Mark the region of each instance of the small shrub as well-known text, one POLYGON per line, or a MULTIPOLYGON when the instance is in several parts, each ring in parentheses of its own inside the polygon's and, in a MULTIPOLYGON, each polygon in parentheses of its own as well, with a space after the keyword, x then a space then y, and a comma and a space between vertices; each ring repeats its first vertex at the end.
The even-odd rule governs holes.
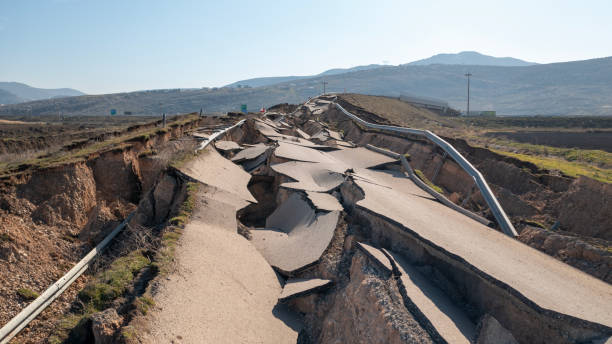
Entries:
POLYGON ((135 307, 139 310, 141 314, 146 315, 151 307, 153 307, 155 304, 154 300, 150 297, 148 296, 142 296, 137 299, 134 302, 135 307))
POLYGON ((26 288, 21 288, 17 290, 17 294, 26 300, 32 300, 36 299, 39 295, 38 293, 30 289, 26 288))
POLYGON ((6 233, 0 233, 0 243, 5 242, 10 242, 14 240, 6 233))

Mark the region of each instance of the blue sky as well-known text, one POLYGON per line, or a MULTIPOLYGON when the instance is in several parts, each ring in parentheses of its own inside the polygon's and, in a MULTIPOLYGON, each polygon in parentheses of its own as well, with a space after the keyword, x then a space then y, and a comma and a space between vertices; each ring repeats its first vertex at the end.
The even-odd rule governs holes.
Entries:
POLYGON ((242 79, 261 76, 300 75, 315 74, 327 69, 375 63, 400 64, 442 53, 472 50, 495 56, 510 56, 541 63, 587 59, 612 55, 612 1, 421 1, 264 1, 205 1, 107 0, 101 1, 69 0, 0 0, 0 81, 17 81, 44 88, 71 87, 92 94, 163 88, 219 86, 242 79))

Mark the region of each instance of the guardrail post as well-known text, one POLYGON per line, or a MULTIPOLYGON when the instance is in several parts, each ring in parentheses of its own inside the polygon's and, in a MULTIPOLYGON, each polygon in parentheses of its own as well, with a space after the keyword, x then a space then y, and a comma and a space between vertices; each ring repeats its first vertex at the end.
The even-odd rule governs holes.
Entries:
POLYGON ((464 207, 470 199, 475 189, 475 185, 473 185, 469 190, 467 195, 464 199, 461 204, 461 207, 464 207))
POLYGON ((435 171, 433 176, 431 180, 432 183, 435 183, 435 181, 439 173, 445 162, 446 156, 447 158, 448 153, 445 151, 442 156, 442 158, 435 171))

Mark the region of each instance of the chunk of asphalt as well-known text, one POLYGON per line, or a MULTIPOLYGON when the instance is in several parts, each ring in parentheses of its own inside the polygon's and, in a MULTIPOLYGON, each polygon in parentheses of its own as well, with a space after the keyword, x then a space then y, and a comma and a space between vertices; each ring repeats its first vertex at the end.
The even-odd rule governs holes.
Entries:
POLYGON ((262 134, 265 136, 269 136, 280 135, 273 127, 259 120, 255 120, 254 123, 256 131, 257 130, 262 134))
POLYGON ((251 160, 256 158, 260 156, 265 153, 268 148, 269 147, 264 144, 257 144, 253 146, 245 149, 236 154, 231 160, 234 162, 238 163, 245 160, 251 160))
POLYGON ((179 168, 182 173, 204 184, 212 186, 238 196, 240 199, 254 203, 258 203, 248 189, 247 186, 252 176, 246 172, 239 166, 233 163, 222 156, 211 146, 207 146, 202 153, 179 168))
POLYGON ((281 295, 279 297, 279 301, 283 302, 298 297, 311 294, 326 289, 334 283, 331 280, 314 278, 310 279, 300 279, 296 278, 294 279, 288 279, 286 283, 283 288, 281 295))
POLYGON ((384 268, 387 273, 390 274, 393 272, 393 267, 389 258, 381 250, 370 245, 362 242, 357 242, 357 247, 361 249, 367 256, 375 261, 380 267, 384 268))
POLYGON ((312 191, 306 191, 308 197, 316 208, 320 210, 331 211, 340 211, 344 209, 340 203, 337 198, 327 193, 316 192, 312 191))
POLYGON ((302 130, 298 128, 296 128, 296 131, 299 136, 304 139, 309 140, 311 136, 307 134, 307 133, 302 130))
POLYGON ((333 158, 344 163, 352 168, 370 168, 389 163, 396 162, 397 160, 385 155, 370 150, 364 147, 360 147, 356 148, 347 148, 329 152, 327 154, 333 158))
POLYGON ((282 187, 307 191, 323 192, 327 192, 337 187, 344 182, 343 168, 336 164, 313 163, 307 162, 291 161, 289 162, 272 165, 271 168, 276 172, 285 175, 297 181, 295 182, 289 182, 281 184, 282 187))
POLYGON ((297 193, 292 193, 267 219, 265 228, 252 230, 252 243, 261 253, 271 266, 275 267, 281 272, 287 275, 317 262, 331 241, 340 215, 338 211, 316 214, 313 208, 297 193))
POLYGON ((291 160, 310 162, 331 163, 336 163, 338 161, 328 155, 328 154, 315 149, 310 148, 296 144, 285 142, 279 141, 279 146, 275 149, 274 154, 279 157, 291 160))
POLYGON ((235 142, 233 141, 215 141, 215 146, 218 150, 227 151, 239 150, 243 148, 235 142))
POLYGON ((312 142, 308 140, 293 136, 287 135, 280 134, 276 135, 272 135, 268 137, 271 140, 279 142, 284 142, 320 150, 329 151, 336 150, 337 148, 324 145, 320 145, 312 142))
POLYGON ((433 337, 442 338, 445 343, 463 343, 468 344, 472 343, 476 335, 476 326, 470 321, 465 312, 455 305, 446 294, 431 283, 400 255, 394 252, 383 249, 390 259, 393 266, 400 276, 399 281, 401 283, 400 292, 408 309, 419 318, 421 323, 433 337))
POLYGON ((257 168, 267 162, 270 152, 272 148, 268 146, 268 148, 265 152, 254 159, 249 160, 245 160, 241 162, 242 165, 245 170, 250 173, 257 168))

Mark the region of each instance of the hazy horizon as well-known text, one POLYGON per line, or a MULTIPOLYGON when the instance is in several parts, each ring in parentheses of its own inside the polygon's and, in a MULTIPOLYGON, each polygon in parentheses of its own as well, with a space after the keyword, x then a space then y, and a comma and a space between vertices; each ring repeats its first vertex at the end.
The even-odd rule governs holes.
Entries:
POLYGON ((593 1, 587 6, 569 1, 536 3, 524 1, 502 4, 479 1, 456 3, 449 1, 414 4, 390 1, 377 2, 375 7, 364 1, 315 2, 308 4, 236 1, 210 4, 191 1, 172 2, 154 1, 89 1, 69 0, 0 2, 0 54, 4 57, 0 69, 0 81, 15 81, 42 88, 73 88, 89 94, 111 93, 151 89, 218 87, 240 80, 257 77, 316 74, 332 68, 344 68, 372 64, 402 64, 439 54, 473 51, 497 57, 512 57, 536 63, 562 62, 612 56, 612 46, 603 44, 612 28, 606 14, 612 13, 612 4, 604 1, 593 1))

